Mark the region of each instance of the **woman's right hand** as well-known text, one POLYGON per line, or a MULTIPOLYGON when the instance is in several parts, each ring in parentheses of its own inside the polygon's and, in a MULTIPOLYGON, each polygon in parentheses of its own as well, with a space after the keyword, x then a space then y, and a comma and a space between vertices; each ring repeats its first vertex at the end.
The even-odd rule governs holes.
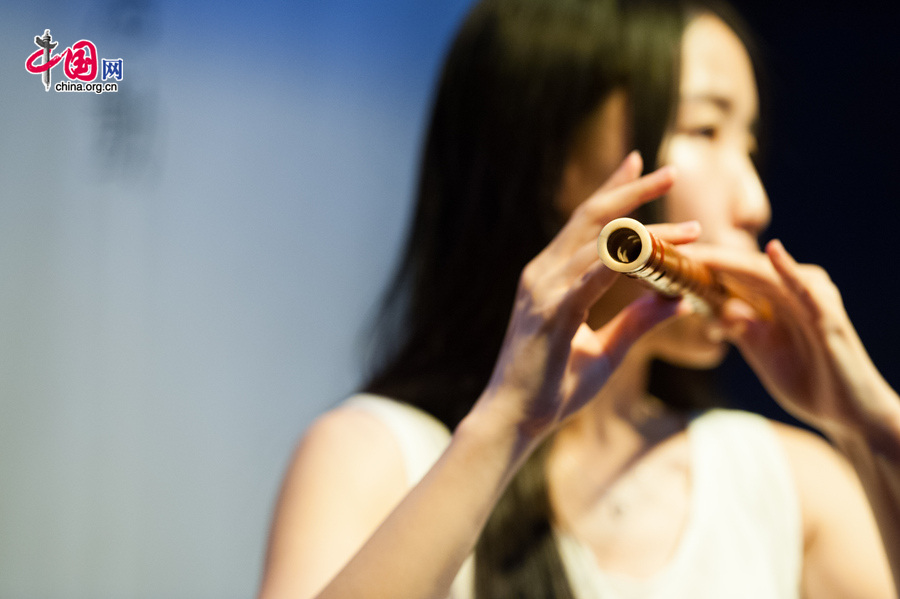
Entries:
MULTIPOLYGON (((612 284, 617 274, 604 267, 597 257, 596 241, 602 227, 613 219, 629 214, 641 205, 665 193, 673 183, 675 174, 673 168, 665 167, 639 178, 642 166, 640 155, 633 151, 602 187, 575 210, 567 223, 547 247, 524 268, 520 278, 511 318, 497 362, 487 388, 473 410, 473 414, 490 413, 515 429, 529 447, 533 445, 596 395, 613 373, 633 343, 644 333, 682 308, 680 302, 660 298, 654 294, 633 302, 602 328, 594 331, 585 322, 589 310, 612 284)), ((699 234, 699 224, 692 222, 678 225, 655 225, 653 233, 673 243, 693 242, 699 234)))

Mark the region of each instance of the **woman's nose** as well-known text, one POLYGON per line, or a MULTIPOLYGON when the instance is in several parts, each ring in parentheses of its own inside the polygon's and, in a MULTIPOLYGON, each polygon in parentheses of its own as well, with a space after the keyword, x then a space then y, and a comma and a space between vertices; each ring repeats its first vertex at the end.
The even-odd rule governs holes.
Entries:
POLYGON ((736 195, 734 199, 734 222, 736 227, 743 229, 757 236, 768 226, 771 218, 771 210, 768 196, 752 161, 747 157, 742 165, 738 177, 736 195))

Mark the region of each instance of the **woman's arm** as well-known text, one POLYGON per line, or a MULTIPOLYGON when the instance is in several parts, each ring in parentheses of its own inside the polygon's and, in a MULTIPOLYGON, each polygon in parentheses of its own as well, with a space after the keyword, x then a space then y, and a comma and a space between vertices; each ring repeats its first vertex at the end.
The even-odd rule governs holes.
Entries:
MULTIPOLYGON (((396 469, 387 469, 387 482, 373 481, 379 498, 369 510, 361 479, 368 461, 358 440, 348 440, 356 449, 347 454, 345 474, 335 479, 327 452, 343 453, 343 434, 301 447, 279 508, 261 598, 303 597, 390 598, 445 597, 464 559, 471 553, 485 521, 511 477, 540 440, 601 389, 633 342, 648 329, 678 311, 679 304, 652 298, 632 304, 600 331, 592 331, 584 322, 588 310, 612 283, 615 275, 600 265, 595 248, 596 238, 605 223, 664 193, 674 181, 671 168, 639 178, 641 158, 633 153, 602 188, 582 205, 546 249, 527 265, 522 274, 506 336, 488 387, 453 435, 449 446, 425 477, 401 500, 385 519, 382 513, 396 496, 396 469), (362 506, 362 516, 354 513, 356 505, 362 506), (383 518, 373 533, 368 529, 383 518)), ((661 227, 656 232, 675 243, 694 240, 699 231, 695 224, 661 227)))
POLYGON ((387 427, 367 413, 343 407, 324 416, 313 425, 298 448, 284 483, 272 531, 260 598, 328 596, 332 597, 446 596, 451 581, 472 547, 496 498, 528 448, 523 444, 515 445, 516 433, 506 435, 501 427, 473 414, 458 427, 441 459, 408 495, 401 454, 387 427), (326 592, 321 591, 334 578, 326 592))
POLYGON ((867 497, 854 470, 845 458, 821 438, 809 432, 785 425, 776 425, 789 460, 800 500, 804 535, 802 584, 803 596, 812 599, 866 599, 895 597, 889 565, 867 497))
POLYGON ((318 596, 324 599, 335 597, 345 598, 446 597, 452 582, 463 562, 473 549, 479 534, 502 491, 531 448, 531 440, 486 416, 474 414, 464 420, 455 432, 447 449, 418 485, 411 490, 339 573, 318 596))
MULTIPOLYGON (((888 557, 894 581, 894 597, 900 596, 900 413, 872 430, 855 431, 834 431, 829 435, 837 448, 846 456, 859 477, 875 516, 888 557)), ((900 404, 894 392, 886 389, 885 394, 891 396, 891 400, 900 404)))

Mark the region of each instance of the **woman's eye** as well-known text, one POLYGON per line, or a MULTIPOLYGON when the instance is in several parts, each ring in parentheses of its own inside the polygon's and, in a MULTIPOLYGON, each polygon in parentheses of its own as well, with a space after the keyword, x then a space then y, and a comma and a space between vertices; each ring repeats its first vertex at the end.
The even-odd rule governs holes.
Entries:
POLYGON ((705 127, 696 127, 691 130, 691 134, 693 135, 710 139, 715 139, 718 133, 717 128, 712 126, 705 127))

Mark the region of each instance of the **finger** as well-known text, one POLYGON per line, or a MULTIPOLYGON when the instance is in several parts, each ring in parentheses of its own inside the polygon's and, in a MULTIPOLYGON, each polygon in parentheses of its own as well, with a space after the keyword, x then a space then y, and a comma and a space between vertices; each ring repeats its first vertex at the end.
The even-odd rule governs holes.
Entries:
POLYGON ((769 258, 761 252, 718 245, 714 245, 703 243, 696 243, 689 246, 684 246, 678 249, 685 256, 701 262, 713 269, 741 274, 752 274, 763 275, 772 280, 777 280, 769 258))
POLYGON ((616 188, 612 191, 594 194, 580 205, 552 244, 554 251, 572 252, 590 239, 595 241, 601 229, 612 219, 632 213, 636 208, 666 193, 674 182, 675 172, 673 167, 667 166, 616 188))
MULTIPOLYGON (((596 303, 605 292, 615 281, 618 275, 605 267, 598 257, 595 243, 591 241, 580 248, 572 257, 560 273, 561 280, 558 285, 569 288, 570 305, 573 312, 587 309, 596 303)), ((700 235, 700 226, 695 220, 683 223, 659 225, 654 225, 654 232, 668 241, 675 243, 684 243, 693 241, 700 235)))
POLYGON ((703 232, 700 223, 695 220, 678 223, 663 223, 647 225, 647 229, 655 236, 668 242, 677 245, 695 242, 703 232))
POLYGON ((644 334, 662 322, 675 315, 687 313, 691 310, 685 301, 670 300, 655 296, 649 296, 631 303, 611 321, 598 331, 593 331, 585 324, 580 325, 573 339, 570 366, 570 399, 564 410, 563 417, 573 412, 596 396, 597 392, 606 384, 635 342, 644 334))
POLYGON ((584 313, 599 300, 606 291, 610 288, 617 278, 619 274, 610 270, 600 261, 593 247, 585 247, 578 253, 586 256, 576 255, 572 261, 586 262, 588 260, 593 260, 586 269, 581 269, 581 276, 571 284, 568 293, 568 300, 574 313, 584 313), (594 255, 589 257, 589 252, 594 255))
POLYGON ((759 314, 750 304, 739 298, 730 298, 723 304, 718 316, 719 321, 726 331, 728 339, 736 343, 757 333, 755 326, 761 319, 759 314))
POLYGON ((602 344, 613 368, 620 363, 631 346, 643 335, 660 323, 676 315, 684 315, 692 312, 687 300, 677 300, 667 298, 654 294, 634 301, 615 316, 612 320, 597 331, 596 335, 602 344))
POLYGON ((674 182, 675 170, 671 167, 663 167, 655 172, 623 185, 608 193, 597 193, 583 203, 578 208, 563 228, 537 258, 538 261, 552 263, 568 259, 587 243, 594 244, 603 226, 615 217, 622 216, 631 212, 637 207, 665 193, 674 182))
POLYGON ((761 317, 757 311, 748 303, 738 298, 731 298, 724 303, 719 314, 719 321, 724 329, 726 338, 738 348, 748 363, 759 373, 778 346, 773 343, 780 326, 783 333, 789 336, 794 335, 784 330, 784 323, 777 323, 761 317))
POLYGON ((721 246, 694 243, 679 246, 679 252, 687 258, 701 263, 718 273, 722 278, 748 290, 768 296, 778 295, 784 285, 769 259, 765 254, 721 246))
POLYGON ((657 170, 628 183, 621 185, 610 191, 593 195, 583 203, 585 212, 596 221, 601 220, 605 222, 613 218, 629 214, 642 205, 666 193, 671 187, 675 180, 676 172, 673 166, 665 166, 657 170))
POLYGON ((771 240, 766 247, 766 253, 770 259, 773 266, 787 288, 796 299, 808 312, 811 317, 818 319, 821 315, 821 308, 804 280, 800 271, 800 266, 787 251, 779 240, 771 240))
POLYGON ((724 304, 720 313, 720 320, 725 328, 729 340, 738 348, 745 359, 764 381, 775 381, 771 372, 780 368, 790 368, 804 370, 802 365, 813 363, 816 356, 822 353, 813 341, 816 333, 808 318, 803 316, 803 308, 797 298, 782 293, 778 309, 778 317, 773 319, 763 317, 746 302, 737 298, 730 299, 724 304), (786 361, 772 356, 790 356, 786 361))
POLYGON ((784 393, 792 395, 808 382, 807 378, 813 365, 821 364, 823 348, 814 341, 814 337, 808 326, 799 319, 795 318, 776 322, 749 318, 740 329, 730 339, 770 393, 776 397, 784 397, 784 393))
POLYGON ((643 168, 643 160, 638 150, 632 150, 626 157, 613 174, 598 188, 597 193, 602 193, 613 189, 634 180, 640 175, 643 168))

